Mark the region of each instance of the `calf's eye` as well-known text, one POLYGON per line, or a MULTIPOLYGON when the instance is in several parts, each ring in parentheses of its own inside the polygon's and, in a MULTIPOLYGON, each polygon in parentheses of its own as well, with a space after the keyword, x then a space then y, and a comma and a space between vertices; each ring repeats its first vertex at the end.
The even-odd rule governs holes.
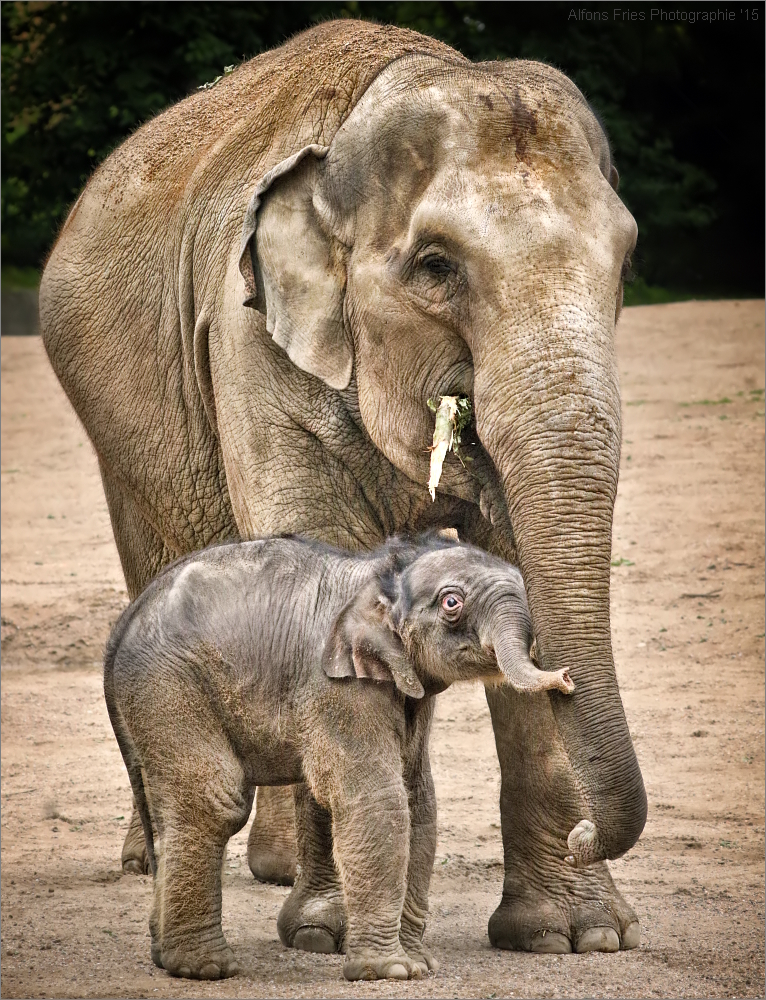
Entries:
POLYGON ((441 605, 445 613, 450 620, 455 621, 459 617, 463 607, 463 600, 458 594, 452 593, 448 593, 442 597, 441 605))

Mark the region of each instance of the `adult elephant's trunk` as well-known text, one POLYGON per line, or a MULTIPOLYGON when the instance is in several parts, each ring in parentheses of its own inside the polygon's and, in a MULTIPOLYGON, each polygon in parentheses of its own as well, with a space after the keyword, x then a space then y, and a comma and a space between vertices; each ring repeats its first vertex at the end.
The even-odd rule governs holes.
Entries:
POLYGON ((597 323, 585 324, 582 313, 558 309, 543 327, 508 330, 514 342, 514 352, 498 349, 496 329, 492 354, 485 355, 474 347, 476 431, 500 474, 519 561, 525 582, 541 667, 545 670, 568 669, 576 689, 570 696, 551 690, 549 698, 573 771, 581 805, 581 815, 572 815, 569 850, 579 865, 620 856, 636 842, 645 824, 647 806, 645 791, 617 687, 611 643, 609 601, 612 514, 618 477, 620 442, 619 392, 612 348, 612 334, 597 323), (513 356, 515 362, 509 371, 507 358, 513 356))

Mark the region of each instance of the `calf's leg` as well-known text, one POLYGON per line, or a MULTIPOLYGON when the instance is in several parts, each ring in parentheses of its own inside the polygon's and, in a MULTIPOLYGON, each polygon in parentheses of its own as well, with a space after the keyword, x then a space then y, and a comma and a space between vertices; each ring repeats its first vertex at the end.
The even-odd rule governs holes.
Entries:
POLYGON ((420 753, 405 770, 405 781, 408 793, 410 822, 409 857, 407 872, 407 887, 403 906, 399 939, 408 956, 417 963, 424 975, 437 969, 438 963, 423 942, 428 912, 428 897, 437 841, 437 821, 436 800, 427 749, 425 745, 420 753))
POLYGON ((153 961, 173 975, 185 978, 204 979, 226 978, 239 972, 237 962, 223 934, 221 923, 221 869, 227 840, 246 824, 252 804, 253 792, 247 786, 242 768, 221 734, 219 739, 206 739, 204 733, 194 740, 195 758, 179 758, 174 752, 171 739, 164 744, 164 760, 172 766, 146 767, 158 836, 154 898, 150 922, 153 961))
POLYGON ((370 768, 365 775, 365 788, 352 796, 345 795, 343 790, 359 785, 358 774, 342 783, 340 794, 333 797, 332 808, 335 855, 342 881, 348 916, 344 975, 347 980, 408 979, 421 978, 422 967, 405 952, 399 937, 406 886, 410 833, 408 797, 401 777, 370 768))

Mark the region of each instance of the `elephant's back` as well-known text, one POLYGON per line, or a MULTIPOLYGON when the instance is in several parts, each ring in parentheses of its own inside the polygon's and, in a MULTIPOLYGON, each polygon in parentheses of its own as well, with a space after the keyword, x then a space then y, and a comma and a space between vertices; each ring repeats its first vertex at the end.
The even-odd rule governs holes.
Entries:
MULTIPOLYGON (((344 20, 324 23, 248 61, 208 89, 198 91, 152 119, 130 136, 95 172, 86 189, 86 199, 99 201, 99 208, 115 210, 135 200, 152 200, 152 193, 161 187, 166 210, 182 198, 191 178, 201 165, 213 160, 211 183, 221 183, 223 174, 233 171, 244 185, 255 182, 269 166, 266 160, 271 147, 285 156, 311 142, 327 144, 375 77, 390 61, 414 52, 463 61, 463 57, 444 43, 410 30, 358 21, 344 20), (236 162, 214 155, 224 146, 229 152, 236 137, 236 162)), ((82 198, 69 221, 82 209, 82 198)))

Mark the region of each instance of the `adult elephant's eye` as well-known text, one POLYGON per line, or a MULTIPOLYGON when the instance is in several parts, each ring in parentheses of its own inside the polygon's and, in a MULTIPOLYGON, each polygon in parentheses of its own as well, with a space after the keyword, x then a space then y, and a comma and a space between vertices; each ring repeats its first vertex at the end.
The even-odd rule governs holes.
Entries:
POLYGON ((454 272, 454 268, 450 260, 441 254, 431 253, 421 259, 421 265, 429 274, 441 279, 445 279, 451 276, 454 272))
POLYGON ((453 592, 449 592, 442 597, 441 606, 447 618, 452 622, 457 621, 461 614, 463 607, 463 598, 458 594, 453 592))
POLYGON ((439 244, 429 243, 418 250, 411 259, 404 273, 410 289, 425 305, 433 307, 439 307, 451 300, 461 287, 461 278, 460 267, 452 255, 439 244))

